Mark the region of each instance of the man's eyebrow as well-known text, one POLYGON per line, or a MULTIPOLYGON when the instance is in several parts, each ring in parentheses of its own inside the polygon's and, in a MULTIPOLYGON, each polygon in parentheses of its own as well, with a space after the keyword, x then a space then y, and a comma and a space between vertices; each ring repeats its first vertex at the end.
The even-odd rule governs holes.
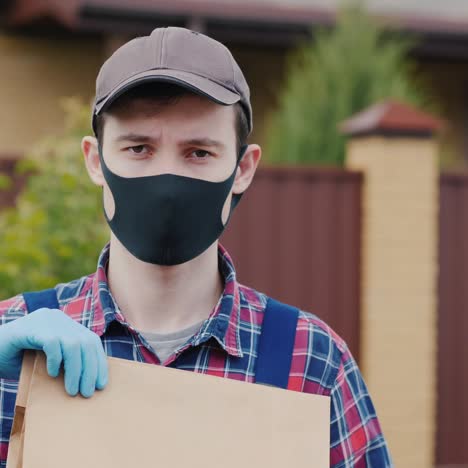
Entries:
MULTIPOLYGON (((225 145, 221 142, 207 137, 200 138, 193 138, 179 142, 179 146, 188 146, 190 145, 195 146, 210 147, 214 147, 218 149, 224 149, 225 145)), ((115 141, 117 142, 128 141, 142 143, 158 142, 158 139, 147 135, 132 133, 126 133, 118 136, 115 141)))
POLYGON ((132 133, 127 133, 129 134, 123 134, 118 136, 115 140, 117 142, 126 141, 139 142, 144 143, 157 141, 157 139, 149 136, 147 135, 132 133))
POLYGON ((181 141, 179 144, 181 146, 187 146, 191 145, 191 146, 214 147, 219 149, 223 149, 226 147, 225 146, 222 142, 211 139, 207 137, 203 138, 193 138, 186 140, 181 141))

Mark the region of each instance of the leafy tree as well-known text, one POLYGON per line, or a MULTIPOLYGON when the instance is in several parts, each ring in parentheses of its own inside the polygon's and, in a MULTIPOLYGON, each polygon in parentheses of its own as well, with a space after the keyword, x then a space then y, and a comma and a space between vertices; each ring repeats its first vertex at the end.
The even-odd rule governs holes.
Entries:
POLYGON ((80 142, 83 134, 90 134, 90 108, 76 99, 68 99, 64 101, 65 117, 65 130, 60 136, 47 138, 40 142, 17 166, 17 170, 31 172, 26 187, 19 196, 15 207, 0 213, 0 299, 25 291, 45 288, 91 273, 96 267, 98 254, 108 238, 107 230, 102 212, 101 190, 92 184, 86 171, 80 149, 80 142))
POLYGON ((391 36, 375 23, 359 6, 353 5, 343 9, 338 15, 336 27, 331 30, 321 30, 315 33, 313 42, 304 44, 290 56, 286 84, 280 95, 279 108, 271 117, 267 136, 266 153, 269 161, 279 163, 309 163, 335 165, 343 165, 345 139, 338 131, 338 124, 355 113, 383 99, 394 98, 423 107, 429 106, 425 88, 416 78, 414 66, 408 62, 408 53, 412 44, 401 37, 391 36))

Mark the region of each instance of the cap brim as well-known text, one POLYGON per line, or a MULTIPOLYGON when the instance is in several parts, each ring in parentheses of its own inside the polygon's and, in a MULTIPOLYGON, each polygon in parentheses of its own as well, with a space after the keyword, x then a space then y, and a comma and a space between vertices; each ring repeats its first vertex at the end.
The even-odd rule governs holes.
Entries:
POLYGON ((161 69, 156 69, 140 73, 133 76, 120 84, 109 94, 95 104, 95 114, 98 114, 104 110, 113 102, 124 93, 133 88, 147 82, 161 82, 172 83, 183 87, 193 92, 204 96, 213 101, 223 105, 231 105, 241 100, 240 95, 213 81, 201 76, 179 70, 161 69))

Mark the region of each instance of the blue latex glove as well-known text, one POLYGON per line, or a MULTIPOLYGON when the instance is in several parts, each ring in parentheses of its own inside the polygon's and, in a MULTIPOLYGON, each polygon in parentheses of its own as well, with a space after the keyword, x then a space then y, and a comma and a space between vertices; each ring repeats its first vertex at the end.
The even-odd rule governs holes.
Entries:
POLYGON ((74 396, 79 392, 85 397, 91 397, 96 389, 103 389, 107 383, 108 377, 107 359, 99 336, 82 325, 76 322, 61 311, 56 309, 41 308, 30 314, 0 326, 0 378, 19 379, 24 349, 42 350, 46 354, 48 374, 53 377, 58 377, 62 362, 65 370, 65 387, 68 394, 74 396))

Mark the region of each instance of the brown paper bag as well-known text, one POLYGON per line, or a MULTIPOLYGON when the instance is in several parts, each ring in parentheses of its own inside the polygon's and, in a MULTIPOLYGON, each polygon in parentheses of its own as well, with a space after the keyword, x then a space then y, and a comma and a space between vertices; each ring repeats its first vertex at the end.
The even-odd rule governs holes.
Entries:
POLYGON ((45 358, 42 353, 34 354, 27 352, 25 356, 20 383, 7 464, 7 468, 131 468, 135 467, 194 468, 258 468, 262 467, 329 468, 330 401, 328 397, 306 394, 258 385, 251 385, 227 379, 113 358, 109 358, 109 383, 106 389, 87 399, 80 396, 71 397, 66 394, 62 377, 54 379, 47 375, 45 358))
POLYGON ((32 376, 36 360, 36 354, 33 352, 25 352, 24 356, 16 402, 14 419, 10 438, 9 449, 9 453, 13 456, 9 456, 7 462, 7 468, 23 468, 23 458, 24 426, 25 414, 32 376))

